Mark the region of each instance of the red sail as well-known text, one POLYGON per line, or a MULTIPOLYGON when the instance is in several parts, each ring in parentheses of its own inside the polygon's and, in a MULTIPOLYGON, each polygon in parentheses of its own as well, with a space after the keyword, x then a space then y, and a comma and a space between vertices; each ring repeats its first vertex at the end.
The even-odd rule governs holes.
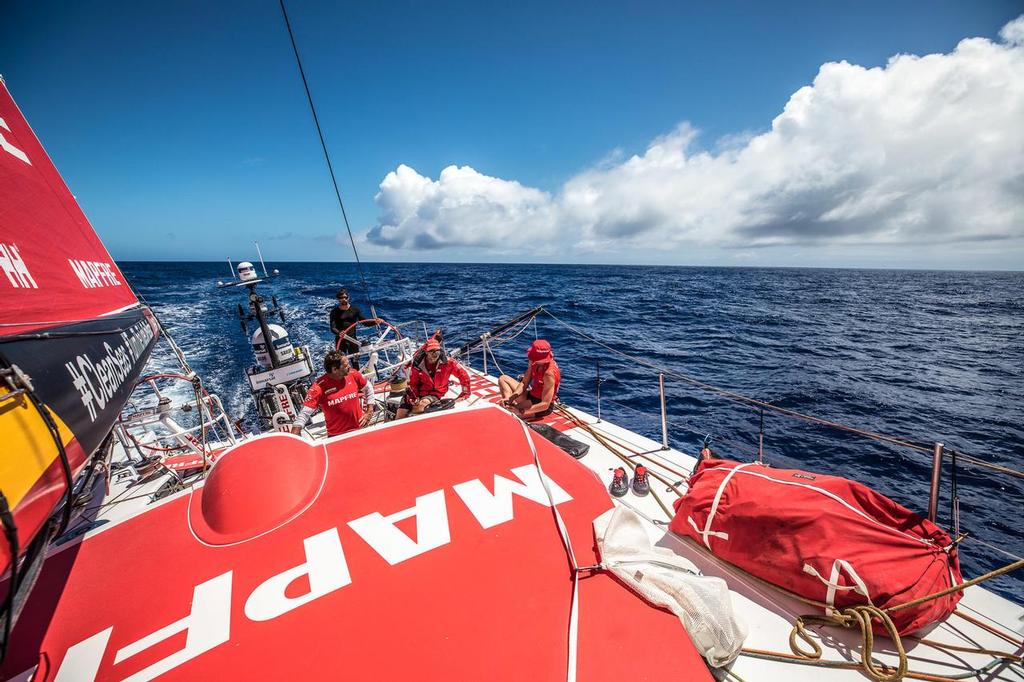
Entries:
POLYGON ((138 303, 137 299, 13 100, 4 83, 0 80, 0 299, 0 337, 70 322, 86 320, 109 314, 138 303))
POLYGON ((69 484, 81 471, 108 434, 135 385, 156 340, 158 327, 150 311, 142 306, 103 245, 5 87, 0 80, 0 500, 14 512, 4 524, 8 539, 15 529, 18 542, 0 542, 0 573, 9 566, 12 548, 22 554, 37 536, 46 541, 62 528, 51 520, 54 510, 69 499, 69 484))

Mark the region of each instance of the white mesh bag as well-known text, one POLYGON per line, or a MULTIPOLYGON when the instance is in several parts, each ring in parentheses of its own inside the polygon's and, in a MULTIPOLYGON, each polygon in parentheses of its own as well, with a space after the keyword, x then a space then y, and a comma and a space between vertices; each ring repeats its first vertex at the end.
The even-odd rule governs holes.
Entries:
POLYGON ((668 549, 653 546, 645 529, 645 521, 628 508, 617 506, 595 519, 594 524, 602 565, 612 572, 650 603, 666 608, 677 615, 700 654, 714 667, 724 666, 737 657, 747 634, 746 626, 733 612, 729 590, 724 580, 717 577, 698 575, 691 563, 668 549))

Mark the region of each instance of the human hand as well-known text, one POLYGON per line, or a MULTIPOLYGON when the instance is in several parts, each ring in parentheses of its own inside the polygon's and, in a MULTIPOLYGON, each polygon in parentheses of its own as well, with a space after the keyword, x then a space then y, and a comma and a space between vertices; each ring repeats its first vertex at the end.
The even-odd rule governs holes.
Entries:
POLYGON ((374 414, 375 410, 373 407, 369 407, 360 419, 359 426, 364 428, 371 420, 374 414))
POLYGON ((291 434, 297 435, 301 435, 302 427, 292 424, 288 429, 291 434))

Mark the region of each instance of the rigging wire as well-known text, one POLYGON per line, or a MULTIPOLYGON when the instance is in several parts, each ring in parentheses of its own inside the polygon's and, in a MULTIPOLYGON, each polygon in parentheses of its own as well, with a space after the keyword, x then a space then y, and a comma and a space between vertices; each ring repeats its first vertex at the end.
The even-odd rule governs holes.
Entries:
POLYGON ((284 0, 279 0, 280 6, 303 84, 329 172, 337 200, 350 241, 364 293, 370 306, 372 317, 378 318, 371 296, 370 292, 344 205, 335 173, 319 120, 317 112, 308 82, 301 60, 300 55, 286 8, 284 0))
MULTIPOLYGON (((673 370, 661 367, 641 358, 626 353, 589 335, 573 325, 561 319, 545 307, 541 307, 541 311, 575 334, 631 362, 674 378, 707 391, 741 403, 812 423, 924 453, 931 453, 934 448, 930 445, 879 432, 858 428, 785 408, 712 385, 673 370)), ((957 455, 962 461, 972 465, 1024 479, 1024 472, 980 459, 957 450, 957 455)))

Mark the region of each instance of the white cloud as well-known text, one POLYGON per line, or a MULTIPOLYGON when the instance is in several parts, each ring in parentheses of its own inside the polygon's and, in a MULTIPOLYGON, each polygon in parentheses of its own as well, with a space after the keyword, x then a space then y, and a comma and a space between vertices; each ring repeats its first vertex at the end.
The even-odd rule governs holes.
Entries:
POLYGON ((381 213, 378 225, 367 235, 370 242, 396 248, 431 249, 454 246, 499 247, 508 243, 518 244, 545 234, 554 224, 554 207, 550 195, 539 190, 525 187, 518 183, 484 175, 469 167, 450 166, 444 169, 436 182, 424 177, 408 166, 402 165, 385 177, 375 198, 381 213))
POLYGON ((512 242, 525 251, 543 234, 572 234, 584 249, 722 247, 792 244, 919 244, 1019 239, 1024 232, 1024 16, 1001 29, 1001 43, 979 38, 965 39, 949 54, 893 56, 884 67, 866 68, 844 62, 823 64, 812 84, 796 91, 766 133, 725 137, 708 152, 696 148, 697 131, 687 122, 652 142, 643 154, 625 158, 613 155, 570 179, 555 196, 463 167, 448 167, 436 182, 403 165, 383 179, 377 199, 380 222, 367 236, 372 243, 401 248, 494 247, 512 242))

